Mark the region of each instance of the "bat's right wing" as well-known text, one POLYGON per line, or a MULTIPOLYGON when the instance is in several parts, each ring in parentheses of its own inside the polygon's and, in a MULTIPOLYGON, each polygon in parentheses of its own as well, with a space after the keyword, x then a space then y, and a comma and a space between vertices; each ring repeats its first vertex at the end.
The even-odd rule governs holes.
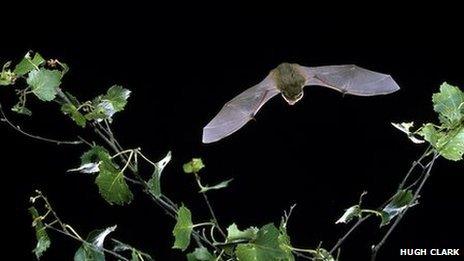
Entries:
POLYGON ((361 96, 372 96, 392 93, 400 89, 397 83, 392 78, 390 75, 380 73, 372 71, 353 65, 337 65, 331 66, 310 67, 300 66, 306 78, 306 85, 317 85, 327 87, 339 91, 343 93, 361 96))
POLYGON ((203 137, 202 139, 203 143, 211 143, 219 140, 233 133, 239 129, 252 119, 263 105, 270 99, 280 92, 276 86, 271 73, 262 81, 262 82, 246 90, 225 104, 221 110, 203 129, 203 137))

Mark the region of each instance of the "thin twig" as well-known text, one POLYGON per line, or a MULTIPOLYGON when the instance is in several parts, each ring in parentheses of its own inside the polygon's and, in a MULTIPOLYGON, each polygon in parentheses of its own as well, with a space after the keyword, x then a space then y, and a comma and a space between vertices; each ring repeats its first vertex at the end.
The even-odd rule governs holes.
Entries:
POLYGON ((28 137, 38 140, 56 144, 59 145, 65 144, 66 145, 78 145, 84 143, 81 141, 66 141, 48 138, 47 138, 40 136, 31 134, 22 130, 19 126, 12 123, 7 117, 3 110, 2 104, 0 102, 0 107, 1 121, 5 122, 6 124, 18 132, 28 137))
POLYGON ((398 216, 395 221, 389 229, 381 240, 372 250, 371 261, 375 261, 378 253, 381 248, 385 243, 388 238, 397 226, 401 221, 410 208, 416 201, 419 197, 420 193, 429 177, 430 177, 433 166, 436 159, 438 158, 439 154, 435 152, 431 161, 427 166, 427 171, 425 175, 415 193, 412 200, 410 201, 406 207, 398 216))
MULTIPOLYGON (((92 247, 92 244, 86 241, 71 234, 64 231, 58 229, 54 227, 47 224, 43 224, 46 228, 62 234, 73 239, 82 243, 82 244, 86 244, 92 247)), ((124 261, 130 261, 129 259, 111 250, 105 248, 101 248, 97 250, 99 250, 112 255, 117 258, 124 261)))
POLYGON ((370 214, 358 219, 358 220, 344 235, 343 237, 338 240, 336 244, 329 252, 332 255, 344 242, 357 228, 359 226, 371 216, 371 214, 370 214))

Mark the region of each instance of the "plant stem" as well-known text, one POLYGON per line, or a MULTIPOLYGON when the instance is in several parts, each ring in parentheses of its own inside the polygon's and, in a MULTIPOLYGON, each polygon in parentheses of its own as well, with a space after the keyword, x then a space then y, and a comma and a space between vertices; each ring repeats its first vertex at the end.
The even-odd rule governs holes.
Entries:
POLYGON ((429 177, 430 177, 433 166, 435 161, 438 157, 439 153, 435 152, 433 157, 431 161, 427 166, 427 170, 425 175, 422 180, 413 197, 413 198, 406 207, 398 216, 395 221, 389 229, 381 240, 372 250, 371 261, 375 261, 377 255, 379 251, 385 243, 388 238, 397 226, 401 221, 407 212, 414 203, 418 198, 420 194, 420 193, 429 177))
POLYGON ((0 102, 0 113, 1 115, 0 120, 4 122, 9 126, 18 132, 28 137, 38 140, 56 144, 57 145, 63 145, 61 144, 70 145, 78 145, 84 143, 80 140, 72 141, 66 141, 48 138, 47 138, 40 136, 31 134, 22 130, 19 126, 12 123, 7 117, 3 110, 2 104, 0 102))

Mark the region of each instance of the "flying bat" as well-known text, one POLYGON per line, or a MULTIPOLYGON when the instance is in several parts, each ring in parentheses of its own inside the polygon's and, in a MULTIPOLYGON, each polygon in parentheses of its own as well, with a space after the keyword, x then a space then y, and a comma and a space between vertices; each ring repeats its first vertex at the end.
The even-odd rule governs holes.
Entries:
POLYGON ((343 94, 350 94, 360 96, 370 96, 390 94, 400 89, 397 83, 388 75, 364 69, 355 65, 337 65, 331 66, 309 67, 302 66, 294 63, 283 63, 271 71, 265 79, 256 85, 246 90, 225 104, 219 112, 203 129, 203 143, 211 143, 222 139, 238 130, 254 117, 263 105, 273 97, 280 93, 288 104, 292 105, 299 101, 303 96, 303 87, 315 85, 326 87, 340 92, 343 94))

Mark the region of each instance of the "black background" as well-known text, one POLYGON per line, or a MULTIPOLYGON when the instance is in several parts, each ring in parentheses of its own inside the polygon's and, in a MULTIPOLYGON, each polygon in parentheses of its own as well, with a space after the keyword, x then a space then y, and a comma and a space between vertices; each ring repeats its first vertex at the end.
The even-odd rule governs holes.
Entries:
MULTIPOLYGON (((283 211, 294 203, 298 203, 288 227, 293 243, 297 247, 316 247, 321 241, 329 249, 347 227, 333 224, 345 208, 355 203, 363 190, 367 190, 366 205, 375 207, 391 195, 410 164, 423 150, 424 146, 414 145, 389 123, 415 120, 419 123, 437 120, 432 110, 431 96, 445 80, 454 85, 464 86, 463 62, 462 20, 452 7, 420 6, 409 9, 378 4, 344 6, 330 2, 325 6, 289 4, 285 6, 268 4, 256 7, 239 4, 217 6, 209 4, 110 5, 97 7, 93 5, 41 6, 5 7, 0 47, 0 61, 17 60, 29 49, 39 51, 44 57, 55 57, 69 64, 71 68, 62 85, 84 101, 100 94, 113 84, 121 84, 134 91, 126 110, 115 117, 114 128, 124 147, 131 148, 141 146, 144 152, 156 161, 169 150, 173 150, 173 159, 163 175, 164 191, 177 202, 183 202, 192 209, 195 222, 204 221, 208 213, 196 190, 193 178, 182 173, 180 165, 193 157, 203 157, 207 166, 203 177, 209 184, 229 178, 235 178, 229 189, 211 193, 210 197, 222 224, 235 222, 241 227, 279 221, 283 211), (403 89, 391 95, 369 98, 346 96, 321 87, 306 88, 304 99, 291 108, 279 96, 264 106, 254 121, 228 138, 210 145, 201 145, 201 130, 227 100, 262 79, 272 68, 284 61, 310 66, 353 63, 366 68, 392 75, 403 89)), ((158 260, 184 260, 180 251, 171 250, 173 221, 137 190, 133 203, 124 207, 110 206, 101 199, 91 176, 65 174, 65 170, 76 166, 85 147, 57 146, 29 139, 2 125, 2 198, 7 207, 2 208, 8 248, 14 250, 15 260, 32 260, 33 235, 27 210, 29 195, 37 188, 45 192, 63 219, 84 235, 93 229, 119 224, 115 237, 149 252, 158 260)), ((398 260, 400 248, 457 248, 463 246, 462 233, 462 164, 440 159, 422 195, 421 204, 410 212, 381 251, 379 260, 398 260)), ((70 140, 78 134, 93 139, 92 132, 75 128, 72 122, 60 113, 56 104, 30 101, 34 116, 29 119, 9 113, 11 118, 30 132, 70 140)), ((378 220, 372 220, 355 233, 342 249, 342 260, 367 260, 371 245, 377 242, 386 229, 378 229, 378 220)), ((70 260, 79 244, 53 233, 53 245, 42 260, 70 260)), ((5 108, 14 104, 12 91, 2 87, 1 101, 5 108)))

